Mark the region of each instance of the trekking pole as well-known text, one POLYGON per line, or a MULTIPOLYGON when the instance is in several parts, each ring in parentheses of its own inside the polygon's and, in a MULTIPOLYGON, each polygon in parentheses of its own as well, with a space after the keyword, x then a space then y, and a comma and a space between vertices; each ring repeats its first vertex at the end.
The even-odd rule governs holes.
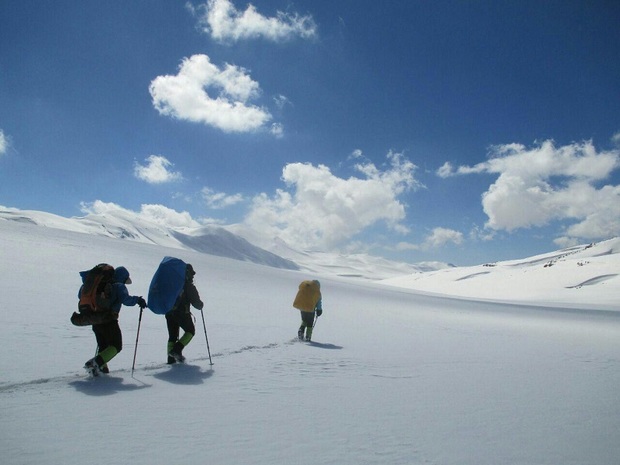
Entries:
POLYGON ((143 311, 143 307, 140 307, 139 319, 136 338, 134 354, 133 360, 132 371, 131 375, 133 378, 134 372, 136 359, 137 351, 138 341, 140 330, 142 315, 143 311))
POLYGON ((204 316, 204 312, 201 310, 203 325, 206 341, 208 353, 210 364, 212 367, 213 363, 211 357, 210 349, 207 334, 206 325, 204 316))

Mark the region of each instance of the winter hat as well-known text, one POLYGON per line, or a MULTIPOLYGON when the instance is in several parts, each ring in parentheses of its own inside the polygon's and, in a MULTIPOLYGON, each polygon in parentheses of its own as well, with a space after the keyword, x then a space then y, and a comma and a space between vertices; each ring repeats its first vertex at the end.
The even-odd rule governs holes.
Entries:
POLYGON ((128 270, 125 267, 121 266, 115 269, 114 276, 115 282, 119 283, 130 284, 132 283, 128 270))

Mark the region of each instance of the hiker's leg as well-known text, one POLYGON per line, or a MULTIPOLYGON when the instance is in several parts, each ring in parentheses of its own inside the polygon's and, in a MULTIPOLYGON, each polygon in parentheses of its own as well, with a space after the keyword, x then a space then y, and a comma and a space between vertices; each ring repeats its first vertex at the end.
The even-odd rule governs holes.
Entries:
MULTIPOLYGON (((306 335, 307 338, 309 333, 309 331, 311 335, 312 328, 314 321, 314 312, 307 312, 303 311, 301 312, 302 318, 302 326, 305 327, 306 335)), ((303 332, 302 330, 301 337, 303 337, 303 332)))
POLYGON ((169 353, 176 361, 182 362, 186 359, 182 354, 183 349, 186 347, 194 336, 195 332, 195 328, 191 313, 183 313, 175 316, 176 320, 180 327, 184 332, 180 339, 178 339, 169 353))
POLYGON ((97 352, 97 353, 108 345, 105 335, 104 325, 102 324, 92 325, 92 330, 95 335, 97 344, 98 345, 97 352))
POLYGON ((176 362, 175 358, 169 355, 178 340, 179 336, 179 325, 176 318, 176 314, 174 312, 170 312, 165 315, 166 319, 168 334, 167 350, 166 352, 168 355, 167 363, 172 364, 176 362))
POLYGON ((184 330, 184 333, 178 341, 183 347, 187 346, 194 336, 195 334, 195 326, 192 317, 191 313, 185 313, 178 318, 179 322, 180 328, 184 330))
POLYGON ((107 363, 115 357, 122 349, 122 334, 117 319, 109 322, 97 325, 93 325, 93 332, 95 333, 98 345, 98 352, 94 360, 101 371, 108 372, 107 363))

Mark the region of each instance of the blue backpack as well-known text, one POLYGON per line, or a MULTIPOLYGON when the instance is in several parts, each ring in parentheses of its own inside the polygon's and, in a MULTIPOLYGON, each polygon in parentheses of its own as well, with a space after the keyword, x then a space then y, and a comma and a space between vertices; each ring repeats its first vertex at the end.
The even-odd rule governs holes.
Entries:
POLYGON ((186 278, 187 263, 177 258, 166 256, 160 264, 152 279, 149 289, 148 298, 148 308, 155 313, 163 315, 172 310, 177 299, 183 291, 186 278))

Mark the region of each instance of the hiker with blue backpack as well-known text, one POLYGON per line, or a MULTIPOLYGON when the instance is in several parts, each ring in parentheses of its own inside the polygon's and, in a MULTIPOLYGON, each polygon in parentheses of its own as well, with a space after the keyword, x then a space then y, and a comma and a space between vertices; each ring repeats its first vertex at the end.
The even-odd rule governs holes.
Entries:
MULTIPOLYGON (((195 272, 193 266, 178 258, 165 256, 159 265, 151 281, 148 296, 148 308, 157 315, 165 315, 168 330, 167 353, 167 364, 184 363, 183 350, 193 338, 195 334, 194 318, 190 310, 191 305, 202 312, 204 305, 194 283, 195 272), (179 337, 181 328, 184 332, 183 336, 179 337)), ((202 315, 206 339, 206 326, 202 315)), ((207 348, 209 348, 207 338, 207 348)))
POLYGON ((83 323, 87 324, 89 319, 98 344, 97 355, 86 362, 84 367, 92 376, 97 376, 101 373, 109 373, 108 363, 122 350, 122 334, 118 321, 118 316, 122 305, 129 306, 138 305, 141 309, 146 307, 146 302, 142 296, 130 296, 126 285, 132 283, 129 272, 125 267, 121 266, 111 270, 111 266, 102 264, 86 272, 81 272, 83 283, 79 290, 78 295, 83 323), (97 281, 94 285, 95 302, 88 304, 84 304, 87 292, 91 292, 87 287, 92 284, 93 277, 97 281), (109 270, 100 270, 104 276, 99 277, 95 276, 104 265, 109 270), (85 311, 84 306, 93 307, 89 311, 85 311))
POLYGON ((167 347, 168 351, 168 364, 182 363, 186 360, 182 353, 183 349, 186 347, 195 335, 195 327, 190 307, 191 306, 201 311, 205 304, 201 301, 199 293, 193 281, 195 274, 196 274, 191 264, 186 264, 185 275, 185 280, 182 291, 176 300, 171 310, 165 314, 169 338, 167 347), (179 339, 180 329, 183 329, 184 333, 179 339))

